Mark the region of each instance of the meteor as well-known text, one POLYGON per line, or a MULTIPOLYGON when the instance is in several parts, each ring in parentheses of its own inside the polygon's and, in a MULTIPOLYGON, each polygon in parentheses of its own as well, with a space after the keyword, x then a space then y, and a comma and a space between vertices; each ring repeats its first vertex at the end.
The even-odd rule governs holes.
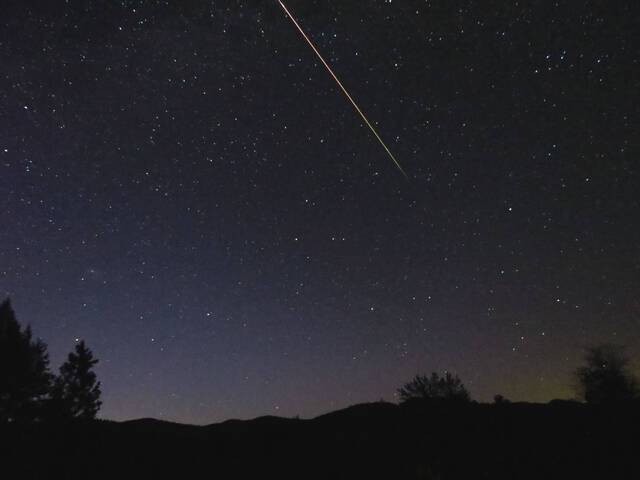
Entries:
POLYGON ((332 69, 296 20, 285 5, 282 0, 277 0, 287 15, 323 64, 360 116, 382 146, 388 155, 406 179, 409 180, 407 175, 401 166, 368 119, 344 86, 332 69))

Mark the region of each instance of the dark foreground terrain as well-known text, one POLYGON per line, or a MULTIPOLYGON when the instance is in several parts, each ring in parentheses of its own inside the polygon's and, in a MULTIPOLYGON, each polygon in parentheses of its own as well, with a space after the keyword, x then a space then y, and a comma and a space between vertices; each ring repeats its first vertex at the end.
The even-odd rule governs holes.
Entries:
POLYGON ((636 405, 593 407, 570 402, 553 402, 549 404, 462 404, 410 403, 399 406, 386 403, 360 405, 308 420, 264 417, 249 421, 232 421, 201 427, 175 424, 153 420, 140 420, 121 423, 106 421, 83 423, 21 426, 15 425, 0 426, 2 478, 31 479, 65 478, 72 479, 186 478, 203 479, 269 478, 324 479, 384 478, 390 479, 640 479, 640 408, 636 405))

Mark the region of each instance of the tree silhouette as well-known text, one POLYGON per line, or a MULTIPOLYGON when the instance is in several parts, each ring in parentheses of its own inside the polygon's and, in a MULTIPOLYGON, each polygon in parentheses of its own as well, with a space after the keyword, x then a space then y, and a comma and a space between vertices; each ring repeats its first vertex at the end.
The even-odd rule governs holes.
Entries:
POLYGON ((47 399, 50 389, 52 377, 48 369, 48 357, 46 344, 39 340, 33 340, 30 327, 22 329, 17 321, 9 299, 0 304, 0 421, 9 422, 36 420, 41 417, 44 404, 47 399))
POLYGON ((412 399, 436 399, 452 401, 462 401, 466 402, 470 401, 470 395, 458 376, 447 372, 441 377, 438 373, 434 372, 430 376, 422 375, 416 375, 413 380, 407 383, 397 391, 401 401, 405 402, 412 399))
POLYGON ((92 368, 99 362, 94 358, 93 354, 83 340, 75 345, 75 351, 70 353, 67 360, 60 368, 60 375, 56 378, 53 393, 54 403, 58 412, 65 416, 86 419, 94 419, 101 406, 100 395, 101 395, 100 384, 92 368))
POLYGON ((621 347, 609 344, 601 344, 588 347, 585 352, 585 361, 586 365, 579 368, 575 371, 578 385, 578 392, 581 398, 588 403, 600 404, 632 400, 639 398, 638 382, 628 369, 629 359, 624 353, 621 347))

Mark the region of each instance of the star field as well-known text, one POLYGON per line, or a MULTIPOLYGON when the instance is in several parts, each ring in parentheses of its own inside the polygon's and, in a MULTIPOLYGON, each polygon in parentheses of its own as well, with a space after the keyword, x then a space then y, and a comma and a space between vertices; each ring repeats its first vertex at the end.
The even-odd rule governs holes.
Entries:
POLYGON ((196 423, 267 414, 311 416, 362 401, 394 400, 395 388, 418 372, 449 369, 458 372, 476 400, 489 400, 498 392, 513 400, 543 401, 573 395, 570 375, 587 343, 605 341, 625 344, 632 358, 640 355, 640 185, 638 172, 640 60, 637 29, 640 7, 634 2, 309 1, 291 0, 286 3, 371 120, 410 177, 408 182, 397 170, 275 1, 89 1, 29 2, 9 0, 0 23, 0 294, 11 296, 18 318, 48 343, 54 369, 77 339, 83 338, 101 361, 96 369, 103 386, 103 418, 153 417, 196 423))

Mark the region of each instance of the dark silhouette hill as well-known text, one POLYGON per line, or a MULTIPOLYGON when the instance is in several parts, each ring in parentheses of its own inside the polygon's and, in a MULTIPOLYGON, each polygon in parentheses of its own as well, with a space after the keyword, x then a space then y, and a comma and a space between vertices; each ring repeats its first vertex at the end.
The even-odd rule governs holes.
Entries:
POLYGON ((0 431, 3 470, 19 472, 6 478, 36 479, 47 478, 83 479, 140 478, 271 478, 339 479, 343 478, 442 479, 622 479, 639 478, 637 440, 640 436, 640 405, 631 403, 610 407, 561 401, 545 404, 507 403, 496 405, 472 403, 463 404, 433 401, 416 401, 398 405, 382 402, 358 405, 310 419, 293 419, 268 416, 246 421, 235 420, 204 426, 185 425, 151 419, 117 422, 101 420, 23 425, 5 424, 0 431))

